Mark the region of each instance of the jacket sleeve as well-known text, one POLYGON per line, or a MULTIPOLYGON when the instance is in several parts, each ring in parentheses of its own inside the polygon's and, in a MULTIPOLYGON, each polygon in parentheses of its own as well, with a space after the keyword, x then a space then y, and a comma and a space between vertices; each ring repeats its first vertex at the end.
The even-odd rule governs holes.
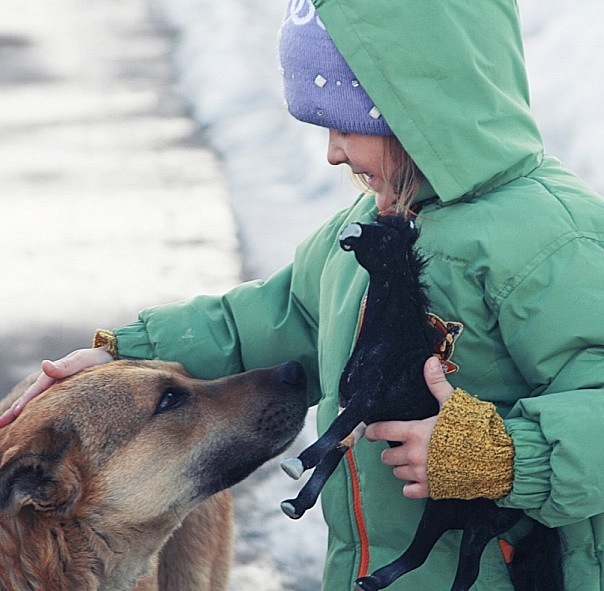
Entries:
POLYGON ((551 526, 567 525, 604 512, 604 363, 604 323, 602 319, 602 295, 604 291, 604 246, 592 237, 581 235, 572 238, 559 245, 516 280, 516 285, 504 299, 500 314, 500 326, 509 351, 532 389, 533 396, 519 400, 505 420, 506 427, 513 440, 515 449, 514 484, 511 494, 500 501, 500 505, 525 509, 529 515, 551 526))
POLYGON ((144 309, 136 322, 116 329, 118 357, 126 359, 146 358, 179 361, 193 376, 209 379, 292 360, 302 362, 308 375, 310 402, 315 403, 320 397, 317 351, 317 336, 320 276, 328 252, 333 246, 340 216, 335 217, 299 246, 293 263, 283 268, 265 281, 255 281, 243 283, 221 296, 198 296, 188 300, 144 309))

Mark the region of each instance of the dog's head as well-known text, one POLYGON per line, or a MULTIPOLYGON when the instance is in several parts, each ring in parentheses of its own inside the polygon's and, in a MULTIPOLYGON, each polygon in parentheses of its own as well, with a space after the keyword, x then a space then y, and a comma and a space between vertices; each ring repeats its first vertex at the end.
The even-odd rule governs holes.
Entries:
POLYGON ((294 439, 302 427, 307 407, 304 372, 298 363, 290 363, 268 369, 256 370, 212 381, 192 379, 179 364, 147 361, 135 362, 121 361, 91 368, 57 384, 29 404, 17 421, 0 431, 0 514, 15 514, 23 509, 86 518, 91 515, 98 519, 105 515, 123 523, 149 523, 167 513, 183 515, 201 500, 243 479, 263 463, 285 449, 294 439))

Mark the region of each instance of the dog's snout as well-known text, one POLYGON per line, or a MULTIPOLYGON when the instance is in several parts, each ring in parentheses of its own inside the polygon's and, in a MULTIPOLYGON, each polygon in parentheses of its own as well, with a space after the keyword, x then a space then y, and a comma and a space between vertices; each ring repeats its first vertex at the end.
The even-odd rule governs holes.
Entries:
POLYGON ((278 378, 284 383, 288 385, 298 387, 302 389, 306 387, 306 375, 303 366, 298 362, 293 361, 281 365, 278 369, 278 378))

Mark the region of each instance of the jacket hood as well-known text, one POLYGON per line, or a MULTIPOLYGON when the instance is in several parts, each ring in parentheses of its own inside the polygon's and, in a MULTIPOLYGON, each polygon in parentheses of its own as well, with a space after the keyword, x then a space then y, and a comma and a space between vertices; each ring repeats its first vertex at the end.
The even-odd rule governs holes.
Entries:
POLYGON ((529 106, 529 95, 516 0, 482 0, 476 3, 465 0, 371 0, 313 0, 317 12, 339 50, 406 150, 423 172, 435 192, 443 202, 451 202, 465 196, 478 194, 527 173, 540 163, 543 150, 541 137, 529 106))

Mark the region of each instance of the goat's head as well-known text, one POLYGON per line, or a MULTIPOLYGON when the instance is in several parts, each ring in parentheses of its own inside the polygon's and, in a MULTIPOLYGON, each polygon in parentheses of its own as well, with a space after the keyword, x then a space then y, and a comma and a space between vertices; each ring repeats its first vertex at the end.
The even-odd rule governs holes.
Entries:
POLYGON ((400 216, 391 215, 387 216, 378 216, 376 222, 368 224, 358 223, 352 223, 345 227, 339 237, 341 249, 348 251, 354 251, 358 263, 370 272, 387 272, 399 268, 408 257, 402 255, 407 252, 417 238, 418 232, 411 220, 406 220, 400 216))

